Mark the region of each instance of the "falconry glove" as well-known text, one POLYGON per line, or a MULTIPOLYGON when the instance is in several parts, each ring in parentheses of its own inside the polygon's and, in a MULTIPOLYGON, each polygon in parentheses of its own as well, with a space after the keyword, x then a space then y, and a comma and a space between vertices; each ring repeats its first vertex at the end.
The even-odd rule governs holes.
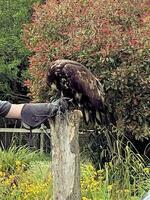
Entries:
POLYGON ((33 103, 25 104, 23 108, 22 109, 21 115, 21 119, 25 128, 30 129, 31 129, 35 128, 39 126, 49 118, 51 118, 57 115, 58 112, 63 113, 67 110, 68 106, 66 99, 61 98, 61 99, 55 101, 51 103, 33 103))

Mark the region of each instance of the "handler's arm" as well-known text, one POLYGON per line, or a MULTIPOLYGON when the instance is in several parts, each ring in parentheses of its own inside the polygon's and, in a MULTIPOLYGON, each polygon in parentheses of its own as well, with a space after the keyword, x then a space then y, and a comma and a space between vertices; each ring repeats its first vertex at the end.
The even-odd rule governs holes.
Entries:
POLYGON ((24 105, 25 104, 11 104, 10 102, 6 101, 1 101, 0 99, 0 116, 8 118, 12 118, 21 119, 21 111, 24 105))
POLYGON ((21 112, 24 105, 25 104, 11 104, 10 110, 9 111, 5 117, 8 118, 22 119, 21 118, 21 112))
POLYGON ((8 118, 16 119, 20 119, 27 125, 31 128, 35 128, 37 127, 47 119, 53 117, 57 114, 58 110, 60 113, 64 113, 67 109, 68 108, 68 104, 65 98, 61 98, 51 103, 36 103, 18 104, 11 104, 10 102, 6 101, 0 101, 0 116, 8 118))

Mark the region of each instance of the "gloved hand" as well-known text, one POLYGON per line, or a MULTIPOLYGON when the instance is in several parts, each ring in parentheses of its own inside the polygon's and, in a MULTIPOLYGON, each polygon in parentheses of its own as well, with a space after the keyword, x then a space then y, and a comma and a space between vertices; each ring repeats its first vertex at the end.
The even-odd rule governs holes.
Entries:
MULTIPOLYGON (((51 112, 55 113, 56 112, 57 113, 58 111, 61 115, 61 113, 65 113, 68 108, 68 102, 70 99, 66 97, 62 97, 64 98, 61 98, 55 101, 53 101, 49 104, 51 104, 51 107, 53 111, 51 112)), ((54 115, 55 117, 55 114, 54 115)))
POLYGON ((57 100, 50 103, 33 103, 25 104, 22 110, 21 115, 21 119, 24 124, 25 128, 29 128, 30 129, 38 127, 41 124, 46 120, 49 118, 51 118, 57 115, 57 112, 61 113, 60 114, 65 112, 68 108, 67 98, 62 98, 57 100))

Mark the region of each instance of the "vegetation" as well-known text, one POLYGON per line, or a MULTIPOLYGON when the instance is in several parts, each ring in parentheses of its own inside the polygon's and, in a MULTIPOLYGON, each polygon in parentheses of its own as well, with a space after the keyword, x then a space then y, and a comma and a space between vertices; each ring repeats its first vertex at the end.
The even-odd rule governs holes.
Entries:
MULTIPOLYGON (((87 66, 101 81, 104 85, 106 94, 106 100, 110 110, 113 110, 117 119, 117 126, 110 131, 100 126, 100 133, 94 135, 95 148, 96 153, 92 153, 96 163, 101 164, 100 158, 108 152, 109 162, 106 159, 103 167, 94 165, 100 170, 95 169, 91 162, 81 163, 81 178, 82 200, 138 200, 150 187, 150 170, 145 161, 135 149, 134 153, 130 148, 131 144, 125 136, 140 138, 148 138, 150 134, 149 129, 149 101, 148 97, 150 84, 149 75, 150 61, 149 57, 150 53, 150 0, 115 0, 117 1, 109 0, 65 0, 61 1, 55 0, 49 0, 45 1, 41 0, 5 0, 7 1, 0 0, 0 99, 14 100, 12 102, 24 101, 26 91, 23 82, 26 77, 30 78, 24 82, 30 91, 30 97, 36 101, 44 101, 48 96, 47 90, 45 83, 45 74, 50 61, 62 58, 75 60, 87 66), (106 148, 99 149, 104 136, 107 141, 106 148), (111 142, 113 137, 115 143, 111 142), (28 72, 24 71, 28 68, 28 72)), ((52 178, 49 172, 49 160, 37 152, 32 152, 26 147, 11 147, 8 151, 0 149, 0 200, 50 199, 52 193, 52 178)))
POLYGON ((35 159, 36 160, 37 160, 38 154, 35 153, 37 152, 30 152, 28 148, 24 146, 20 147, 11 146, 8 150, 0 149, 0 170, 3 171, 4 171, 10 174, 14 173, 18 168, 23 167, 23 169, 25 169, 29 167, 29 163, 35 159))
MULTIPOLYGON (((150 184, 150 169, 146 167, 141 157, 133 153, 127 145, 126 148, 126 158, 122 159, 121 155, 115 156, 114 157, 111 162, 105 164, 104 169, 96 170, 90 162, 81 162, 81 180, 82 200, 131 200, 129 199, 136 200, 140 199, 145 192, 149 190, 150 184)), ((37 199, 42 200, 49 199, 52 195, 52 178, 49 170, 50 168, 50 161, 38 153, 31 152, 25 147, 17 148, 13 147, 8 151, 1 151, 0 155, 3 159, 0 165, 0 199, 3 200, 5 199, 10 200, 16 199, 24 200, 28 199, 33 200, 37 199), (14 165, 13 170, 10 170, 10 164, 13 160, 14 165)))
POLYGON ((19 1, 21 0, 5 0, 7 1, 0 0, 0 56, 0 99, 18 101, 24 100, 26 92, 26 88, 23 87, 24 76, 23 75, 24 70, 26 69, 28 65, 28 61, 29 51, 24 45, 22 39, 22 34, 23 24, 28 22, 30 19, 32 12, 32 5, 34 2, 38 2, 38 0, 31 0, 29 1, 25 0, 19 1))
POLYGON ((149 102, 147 99, 149 88, 149 80, 148 76, 150 63, 149 58, 150 42, 149 44, 150 18, 150 8, 148 0, 136 1, 132 0, 122 1, 105 0, 107 1, 91 0, 67 0, 61 1, 53 0, 49 0, 44 4, 35 4, 33 8, 34 10, 31 23, 26 25, 24 31, 24 41, 28 49, 35 54, 30 59, 30 63, 29 72, 32 78, 25 83, 30 89, 32 98, 38 101, 45 99, 44 80, 44 76, 49 62, 61 58, 73 59, 80 62, 88 67, 98 77, 105 86, 106 98, 108 103, 116 114, 118 121, 118 127, 125 130, 126 133, 134 134, 137 137, 143 137, 149 135, 149 114, 148 110, 149 102))
POLYGON ((48 176, 48 171, 49 162, 45 156, 37 152, 32 152, 26 147, 12 147, 7 151, 0 151, 0 159, 1 157, 0 166, 0 199, 2 200, 6 199, 11 200, 15 199, 19 200, 26 199, 35 199, 36 197, 41 200, 41 199, 45 199, 44 197, 46 196, 51 181, 49 177, 46 180, 46 176, 48 176))

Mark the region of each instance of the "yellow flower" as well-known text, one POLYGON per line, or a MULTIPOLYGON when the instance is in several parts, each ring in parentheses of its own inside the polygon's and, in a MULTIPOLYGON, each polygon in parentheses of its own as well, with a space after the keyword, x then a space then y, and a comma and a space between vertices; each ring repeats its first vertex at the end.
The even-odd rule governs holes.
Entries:
POLYGON ((128 189, 124 189, 125 194, 126 193, 129 193, 131 191, 128 189))
POLYGON ((5 186, 8 186, 10 184, 10 180, 8 179, 6 179, 4 183, 5 186))
POLYGON ((82 197, 82 200, 92 200, 85 197, 82 197))
POLYGON ((0 177, 3 177, 4 176, 4 172, 0 171, 0 177))
POLYGON ((146 173, 149 173, 150 172, 150 168, 145 168, 142 170, 146 173))
POLYGON ((14 183, 12 187, 14 190, 16 187, 16 185, 14 183))
POLYGON ((107 189, 109 190, 107 191, 111 191, 112 189, 112 185, 108 185, 107 189))
POLYGON ((18 160, 15 162, 16 166, 20 166, 22 164, 21 161, 18 160))

